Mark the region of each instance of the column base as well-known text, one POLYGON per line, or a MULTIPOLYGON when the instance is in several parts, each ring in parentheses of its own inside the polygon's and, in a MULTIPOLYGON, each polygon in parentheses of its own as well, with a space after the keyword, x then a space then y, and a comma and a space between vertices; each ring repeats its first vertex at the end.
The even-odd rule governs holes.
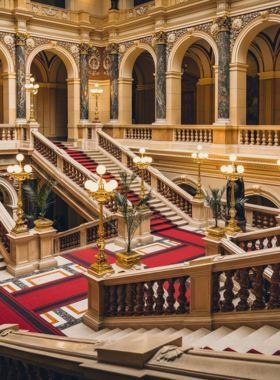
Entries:
POLYGON ((221 125, 225 126, 223 125, 231 125, 231 121, 230 119, 226 119, 218 118, 216 123, 213 123, 213 125, 221 126, 221 125))
POLYGON ((22 125, 27 123, 27 120, 25 119, 21 119, 17 118, 15 121, 15 124, 22 125))
POLYGON ((119 125, 120 124, 118 119, 110 119, 109 122, 105 123, 108 124, 115 125, 119 125))
POLYGON ((151 124, 154 125, 167 125, 168 123, 167 124, 167 119, 155 119, 157 120, 153 123, 151 124))
POLYGON ((90 123, 89 119, 80 119, 78 123, 79 124, 90 124, 90 123))

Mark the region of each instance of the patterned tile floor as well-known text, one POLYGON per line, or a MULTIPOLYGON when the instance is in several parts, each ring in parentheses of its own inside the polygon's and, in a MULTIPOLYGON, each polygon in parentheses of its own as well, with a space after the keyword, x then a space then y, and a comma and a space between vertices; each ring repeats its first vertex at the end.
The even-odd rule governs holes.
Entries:
MULTIPOLYGON (((15 293, 21 290, 31 288, 63 279, 86 272, 87 268, 81 266, 63 257, 58 256, 57 259, 58 263, 57 267, 40 271, 38 270, 33 273, 17 277, 14 277, 5 271, 0 271, 0 286, 9 293, 15 293)), ((62 332, 67 336, 79 336, 79 328, 84 329, 85 327, 82 323, 82 317, 87 310, 87 297, 77 302, 66 304, 61 307, 39 313, 39 316, 62 332)), ((174 246, 180 245, 183 243, 172 240, 164 239, 158 236, 154 236, 154 241, 148 244, 137 246, 136 251, 143 255, 151 254, 151 253, 167 249, 174 246)), ((116 252, 124 249, 110 242, 105 248, 111 251, 116 252)), ((183 229, 203 234, 204 230, 192 228, 194 227, 185 226, 183 229)))

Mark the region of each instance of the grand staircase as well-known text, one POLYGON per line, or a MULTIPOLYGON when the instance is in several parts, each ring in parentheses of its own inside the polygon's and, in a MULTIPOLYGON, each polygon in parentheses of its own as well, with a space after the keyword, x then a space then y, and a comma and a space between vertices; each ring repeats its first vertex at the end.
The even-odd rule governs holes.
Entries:
MULTIPOLYGON (((106 166, 107 172, 103 177, 106 181, 112 179, 120 180, 119 172, 124 170, 120 166, 100 151, 94 150, 81 151, 81 150, 68 143, 62 142, 53 142, 57 147, 66 151, 70 156, 94 174, 96 174, 96 168, 98 165, 102 165, 106 166)), ((155 191, 153 193, 153 199, 149 202, 149 206, 153 213, 151 220, 151 229, 154 231, 160 231, 173 226, 182 227, 189 223, 174 211, 176 210, 170 208, 163 200, 158 198, 155 191)), ((139 181, 135 180, 132 184, 129 196, 129 201, 138 201, 141 188, 139 181)), ((146 184, 146 192, 150 191, 149 190, 146 184)))

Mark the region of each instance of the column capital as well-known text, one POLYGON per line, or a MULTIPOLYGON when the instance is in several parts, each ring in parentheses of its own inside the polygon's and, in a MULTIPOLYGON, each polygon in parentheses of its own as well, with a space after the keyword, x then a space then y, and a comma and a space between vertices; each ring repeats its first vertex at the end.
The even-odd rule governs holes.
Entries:
POLYGON ((16 35, 16 39, 15 44, 18 46, 25 46, 26 42, 26 41, 28 34, 24 33, 17 32, 16 35))
POLYGON ((225 31, 229 32, 231 27, 231 18, 226 15, 223 16, 214 18, 213 20, 212 33, 214 35, 220 32, 225 31))
POLYGON ((87 55, 89 54, 89 50, 92 45, 90 44, 85 43, 81 43, 80 46, 80 54, 83 55, 87 55))
POLYGON ((110 43, 107 46, 108 49, 110 54, 113 55, 117 55, 118 53, 118 44, 114 42, 110 43))
POLYGON ((159 31, 153 34, 153 37, 154 35, 156 45, 166 45, 167 41, 167 39, 166 32, 165 32, 161 30, 162 31, 159 31))

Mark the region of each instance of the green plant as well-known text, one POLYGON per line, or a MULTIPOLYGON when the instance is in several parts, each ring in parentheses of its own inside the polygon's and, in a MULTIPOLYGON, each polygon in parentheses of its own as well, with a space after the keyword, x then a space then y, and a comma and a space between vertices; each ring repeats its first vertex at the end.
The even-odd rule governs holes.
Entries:
POLYGON ((127 173, 121 172, 119 174, 121 179, 120 184, 120 188, 119 192, 115 191, 114 196, 116 203, 117 203, 119 212, 122 214, 124 222, 125 228, 124 230, 119 228, 119 232, 120 236, 124 239, 128 253, 131 251, 131 243, 134 235, 137 229, 150 215, 145 212, 145 207, 148 201, 152 199, 151 191, 146 194, 138 203, 134 202, 128 200, 128 196, 131 184, 135 179, 138 176, 134 173, 129 177, 127 173))
POLYGON ((215 228, 219 227, 218 226, 218 218, 221 211, 221 199, 224 193, 225 189, 225 187, 220 190, 221 189, 212 189, 209 185, 209 188, 211 193, 210 195, 206 189, 204 196, 204 197, 206 201, 212 212, 213 216, 215 220, 215 228))
MULTIPOLYGON (((27 181, 23 188, 30 202, 34 204, 36 211, 35 215, 44 219, 45 215, 50 208, 54 201, 54 196, 53 189, 58 183, 50 179, 48 179, 44 182, 37 183, 37 181, 31 180, 27 180, 27 181)), ((34 215, 26 215, 26 217, 32 220, 34 217, 34 215)))

